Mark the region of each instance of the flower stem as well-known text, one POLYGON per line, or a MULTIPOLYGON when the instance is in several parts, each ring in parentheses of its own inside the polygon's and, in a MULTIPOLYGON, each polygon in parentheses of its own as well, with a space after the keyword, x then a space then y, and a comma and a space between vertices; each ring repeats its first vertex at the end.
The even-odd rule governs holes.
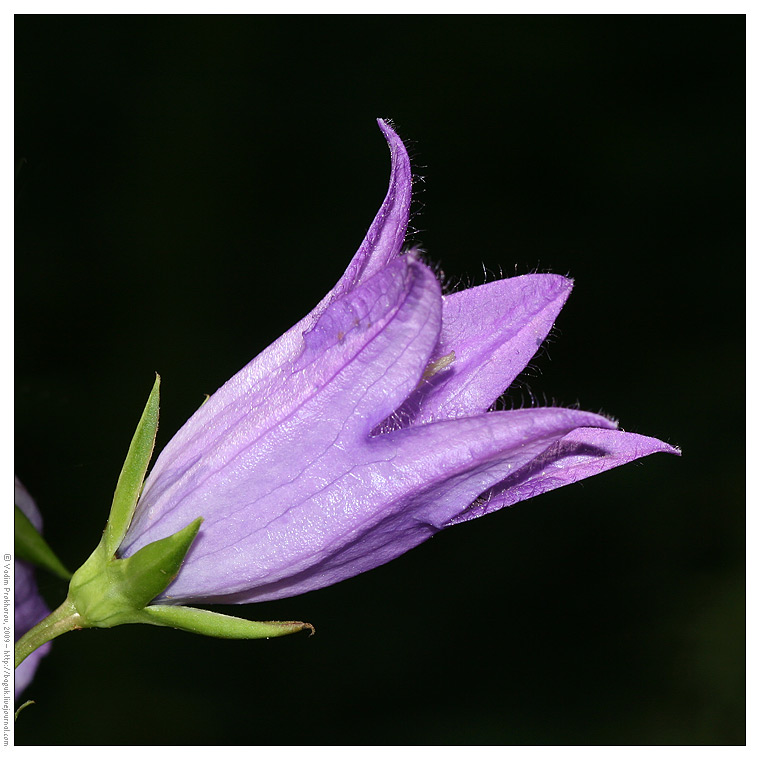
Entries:
POLYGON ((19 665, 27 656, 42 645, 65 632, 81 628, 82 619, 73 603, 67 598, 62 605, 22 636, 15 644, 15 668, 19 665))

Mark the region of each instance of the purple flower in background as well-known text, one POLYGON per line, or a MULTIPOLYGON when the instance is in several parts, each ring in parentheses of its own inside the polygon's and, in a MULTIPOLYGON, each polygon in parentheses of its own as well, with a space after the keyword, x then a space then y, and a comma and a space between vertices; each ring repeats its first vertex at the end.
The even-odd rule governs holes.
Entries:
MULTIPOLYGON (((38 592, 34 574, 34 567, 28 562, 16 559, 14 563, 15 587, 15 641, 51 612, 38 592)), ((49 652, 51 645, 49 642, 31 653, 15 670, 15 697, 16 700, 33 679, 41 658, 49 652)), ((38 531, 42 531, 42 518, 37 506, 21 482, 15 477, 15 503, 23 512, 38 531)))
POLYGON ((614 421, 593 413, 555 407, 487 411, 524 368, 546 336, 570 292, 572 281, 558 275, 534 274, 495 282, 443 296, 436 275, 412 252, 402 254, 413 183, 404 144, 386 122, 379 122, 393 155, 389 192, 360 248, 342 278, 315 309, 227 382, 191 417, 156 459, 119 554, 128 557, 150 542, 169 536, 201 515, 205 521, 177 577, 157 601, 169 604, 191 602, 251 602, 282 598, 330 585, 392 560, 443 529, 655 452, 679 452, 657 439, 619 431, 614 421))

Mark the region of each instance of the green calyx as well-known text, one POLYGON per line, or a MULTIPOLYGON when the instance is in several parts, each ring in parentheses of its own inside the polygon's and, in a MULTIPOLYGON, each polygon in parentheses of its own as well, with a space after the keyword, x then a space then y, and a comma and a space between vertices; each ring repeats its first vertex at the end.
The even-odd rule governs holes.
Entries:
POLYGON ((69 588, 69 598, 79 613, 82 627, 111 627, 125 623, 142 622, 142 617, 137 613, 145 607, 168 586, 178 573, 185 556, 200 528, 203 518, 198 518, 182 530, 166 538, 152 543, 144 547, 129 558, 121 559, 109 555, 103 540, 90 557, 74 575, 69 588))
POLYGON ((201 526, 202 518, 198 518, 185 528, 170 536, 147 545, 127 559, 109 558, 102 542, 84 565, 74 574, 70 586, 68 599, 78 614, 77 627, 111 627, 127 623, 143 623, 173 628, 220 638, 237 639, 252 639, 276 637, 307 629, 313 633, 313 626, 299 621, 253 621, 195 608, 160 604, 150 605, 151 601, 165 590, 176 576, 201 526))
POLYGON ((107 524, 100 542, 87 561, 76 571, 70 583, 69 598, 79 613, 82 627, 110 627, 124 623, 138 622, 136 613, 162 592, 176 576, 202 522, 200 517, 175 534, 146 546, 129 558, 120 560, 115 555, 131 523, 154 447, 158 427, 160 378, 158 374, 130 445, 127 456, 118 479, 107 524))
POLYGON ((61 606, 20 638, 16 644, 16 666, 42 644, 70 630, 95 627, 106 628, 129 623, 143 623, 174 628, 221 638, 245 639, 266 638, 285 635, 314 627, 304 622, 264 622, 252 621, 194 608, 150 603, 166 589, 176 576, 201 527, 204 518, 199 517, 174 534, 145 546, 130 557, 118 558, 117 552, 131 524, 153 450, 158 425, 159 391, 160 379, 158 375, 132 441, 118 480, 108 521, 99 544, 84 564, 71 576, 32 527, 30 531, 23 513, 17 519, 17 550, 19 557, 29 559, 66 578, 71 577, 68 596, 61 606))
POLYGON ((108 520, 101 543, 108 555, 113 556, 119 547, 131 523, 154 448, 159 419, 160 376, 156 373, 156 379, 130 445, 129 450, 118 479, 108 520))

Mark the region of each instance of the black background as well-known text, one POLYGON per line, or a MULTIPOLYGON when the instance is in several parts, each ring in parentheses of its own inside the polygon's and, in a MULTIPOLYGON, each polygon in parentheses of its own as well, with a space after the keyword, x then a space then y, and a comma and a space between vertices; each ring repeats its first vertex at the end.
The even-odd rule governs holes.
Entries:
MULTIPOLYGON (((304 619, 316 624, 317 636, 227 643, 145 625, 79 632, 59 638, 25 697, 37 700, 16 724, 17 743, 58 744, 691 744, 744 742, 744 488, 743 475, 744 17, 492 17, 22 16, 16 18, 16 154, 26 161, 18 182, 16 229, 16 470, 44 512, 47 536, 69 567, 78 567, 98 541, 123 456, 154 377, 162 373, 161 447, 210 393, 314 305, 337 280, 359 243, 386 191, 390 157, 373 118, 390 116, 409 145, 418 181, 411 235, 455 282, 470 283, 537 270, 571 274, 577 283, 552 339, 507 396, 509 404, 554 403, 614 414, 625 429, 657 436, 684 448, 682 459, 659 455, 450 530, 387 566, 306 596, 226 611, 256 619, 304 619)), ((56 606, 66 593, 62 584, 39 573, 43 595, 56 606)))

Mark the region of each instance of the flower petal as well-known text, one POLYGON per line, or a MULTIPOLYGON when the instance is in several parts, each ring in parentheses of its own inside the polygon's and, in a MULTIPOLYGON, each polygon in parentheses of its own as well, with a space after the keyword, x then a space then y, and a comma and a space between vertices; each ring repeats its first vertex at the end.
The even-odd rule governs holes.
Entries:
MULTIPOLYGON (((51 612, 40 595, 35 580, 35 571, 33 565, 21 560, 14 560, 14 578, 15 594, 14 617, 15 637, 16 641, 36 624, 51 612)), ((15 670, 14 694, 17 699, 21 692, 32 682, 41 658, 48 654, 52 644, 48 642, 32 652, 15 670)))
POLYGON ((272 375, 303 351, 303 334, 311 330, 329 305, 379 271, 400 253, 408 221, 412 184, 410 162, 402 141, 386 121, 378 120, 378 124, 388 143, 392 159, 391 177, 387 195, 364 240, 341 279, 313 310, 257 356, 213 394, 179 430, 162 452, 162 466, 166 469, 181 466, 181 456, 189 447, 203 449, 207 444, 208 437, 242 404, 244 398, 256 393, 266 393, 272 375))
POLYGON ((326 299, 333 299, 352 289, 392 261, 401 251, 405 237, 409 216, 412 191, 412 178, 409 157, 402 141, 387 121, 378 118, 377 122, 387 141, 391 152, 392 166, 389 187, 384 201, 366 235, 364 240, 342 277, 326 299))
POLYGON ((450 521, 449 526, 470 520, 560 487, 590 477, 640 458, 659 452, 680 455, 680 450, 655 438, 617 430, 607 430, 595 428, 579 428, 566 435, 535 460, 490 488, 480 499, 450 521))
POLYGON ((421 501, 421 508, 415 511, 415 520, 426 522, 436 530, 446 527, 454 517, 462 511, 462 505, 471 503, 487 489, 537 459, 548 449, 578 428, 615 429, 616 422, 600 415, 573 409, 549 407, 496 412, 424 425, 390 434, 388 438, 396 440, 399 466, 411 472, 433 472, 436 476, 427 483, 424 493, 414 496, 421 501))
POLYGON ((280 598, 327 586, 389 561, 430 537, 487 488, 538 455, 566 433, 580 425, 615 425, 611 421, 590 413, 564 409, 535 409, 496 413, 436 423, 371 438, 350 453, 339 449, 330 452, 331 469, 317 490, 301 481, 273 496, 291 503, 291 508, 247 535, 239 535, 234 545, 207 557, 188 555, 187 565, 167 591, 166 601, 209 601, 239 603, 280 598), (207 578, 203 584, 197 583, 200 572, 207 578))
POLYGON ((42 516, 35 502, 18 477, 14 476, 14 502, 23 512, 38 532, 42 533, 42 516))
MULTIPOLYGON (((129 556, 148 543, 170 535, 200 515, 205 520, 178 579, 166 592, 174 596, 217 592, 230 586, 233 567, 237 586, 242 589, 259 572, 262 551, 243 552, 242 547, 251 534, 268 532, 268 525, 297 508, 311 510, 312 498, 354 467, 370 430, 392 411, 414 389, 439 338, 441 301, 439 285, 432 271, 410 257, 401 257, 327 309, 315 327, 304 336, 304 352, 273 375, 263 393, 254 388, 214 418, 200 447, 197 442, 175 455, 168 469, 161 455, 149 477, 133 523, 122 546, 122 556, 129 556)), ((298 530, 306 534, 316 515, 307 514, 298 530)))
POLYGON ((177 577, 157 599, 158 603, 260 601, 293 595, 335 583, 395 558, 443 528, 652 452, 676 450, 656 440, 617 432, 613 421, 587 412, 556 408, 484 413, 526 365, 548 333, 572 286, 568 279, 553 275, 530 275, 490 284, 442 298, 435 276, 410 253, 400 258, 409 215, 412 181, 405 145, 386 122, 378 121, 393 154, 389 191, 363 242, 341 279, 315 309, 228 382, 194 415, 160 455, 148 480, 120 554, 128 557, 147 544, 172 534, 200 516, 206 520, 177 577))
POLYGON ((416 424, 485 412, 525 367, 548 334, 572 287, 572 281, 562 276, 549 274, 534 274, 493 282, 444 297, 441 339, 434 355, 434 360, 454 353, 453 361, 448 367, 430 377, 405 406, 399 415, 402 424, 416 424))

